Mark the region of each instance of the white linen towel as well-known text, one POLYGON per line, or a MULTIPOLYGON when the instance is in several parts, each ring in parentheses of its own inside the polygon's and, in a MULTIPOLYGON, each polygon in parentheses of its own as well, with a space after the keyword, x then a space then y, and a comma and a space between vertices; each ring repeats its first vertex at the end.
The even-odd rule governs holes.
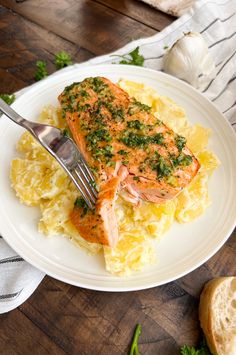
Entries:
POLYGON ((193 5, 195 1, 196 0, 139 0, 161 11, 177 17, 181 16, 189 10, 190 10, 193 5))
MULTIPOLYGON (((205 39, 209 46, 210 53, 216 64, 217 70, 216 78, 205 83, 201 91, 205 95, 222 111, 235 129, 236 127, 236 62, 235 58, 236 48, 236 0, 199 0, 191 10, 161 32, 149 38, 138 40, 130 43, 121 49, 113 53, 121 55, 128 53, 139 45, 141 54, 145 57, 145 62, 144 66, 157 70, 162 70, 162 61, 166 45, 171 46, 178 38, 182 36, 183 32, 194 31, 200 32, 205 39)), ((6 312, 18 306, 22 303, 30 296, 42 279, 44 274, 24 261, 0 238, 0 313, 6 312)), ((84 65, 108 64, 116 61, 109 55, 98 57, 81 64, 76 64, 70 67, 63 69, 63 71, 69 71, 76 67, 80 67, 82 72, 84 65)), ((17 97, 28 90, 30 88, 26 88, 17 93, 17 97)), ((58 76, 58 72, 54 74, 58 76)))

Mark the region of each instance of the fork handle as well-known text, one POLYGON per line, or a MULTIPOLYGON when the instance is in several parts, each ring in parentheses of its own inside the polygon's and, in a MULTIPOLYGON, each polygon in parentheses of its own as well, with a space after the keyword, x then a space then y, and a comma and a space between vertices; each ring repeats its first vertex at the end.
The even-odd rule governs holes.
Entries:
POLYGON ((20 125, 24 125, 24 123, 25 119, 23 118, 16 112, 7 104, 0 98, 0 111, 10 118, 11 120, 20 125))

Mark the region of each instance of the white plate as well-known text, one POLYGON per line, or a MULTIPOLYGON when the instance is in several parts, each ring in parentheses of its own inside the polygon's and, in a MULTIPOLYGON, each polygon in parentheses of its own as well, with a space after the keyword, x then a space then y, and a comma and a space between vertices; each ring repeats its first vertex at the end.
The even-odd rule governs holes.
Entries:
POLYGON ((10 186, 9 175, 11 160, 16 156, 15 145, 23 130, 4 116, 0 120, 0 164, 1 168, 0 179, 0 230, 5 239, 15 251, 30 263, 53 277, 71 284, 91 289, 107 291, 127 291, 143 289, 160 285, 176 279, 195 269, 212 256, 225 242, 233 230, 236 220, 236 137, 231 127, 221 114, 208 100, 187 84, 163 73, 143 68, 120 65, 100 65, 75 69, 68 72, 63 72, 40 83, 21 96, 13 105, 17 112, 28 119, 36 120, 44 105, 49 104, 57 105, 57 96, 66 86, 75 81, 80 81, 89 76, 104 76, 115 82, 122 78, 144 83, 151 86, 160 93, 168 96, 184 107, 191 124, 199 123, 212 130, 212 136, 210 142, 210 147, 217 155, 222 163, 213 175, 210 181, 209 191, 212 202, 206 213, 195 221, 185 225, 174 224, 171 229, 156 245, 158 264, 148 267, 143 271, 126 278, 115 277, 105 271, 103 256, 90 256, 72 244, 65 238, 59 236, 48 238, 38 233, 37 226, 39 215, 38 208, 27 207, 20 204, 10 186))

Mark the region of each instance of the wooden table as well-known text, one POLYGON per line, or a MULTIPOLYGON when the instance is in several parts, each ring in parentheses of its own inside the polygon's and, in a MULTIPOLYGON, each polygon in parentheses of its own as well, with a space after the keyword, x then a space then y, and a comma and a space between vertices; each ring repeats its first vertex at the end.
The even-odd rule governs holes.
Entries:
MULTIPOLYGON (((236 275, 235 257, 236 247, 235 232, 216 255, 195 271, 176 281, 163 286, 143 291, 126 293, 106 293, 77 288, 58 281, 47 276, 32 296, 21 306, 8 314, 0 315, 0 354, 100 354, 104 355, 126 354, 133 334, 136 323, 142 324, 142 333, 139 347, 142 354, 172 355, 180 353, 180 346, 184 344, 196 345, 201 337, 198 319, 198 307, 200 291, 207 280, 220 275, 236 275)), ((55 70, 53 64, 54 53, 64 49, 72 55, 74 62, 81 62, 98 55, 104 54, 120 47, 133 39, 150 36, 161 30, 172 22, 174 18, 153 9, 144 4, 134 0, 30 0, 24 1, 0 0, 0 92, 13 92, 34 82, 35 64, 37 59, 47 60, 50 74, 55 70)))

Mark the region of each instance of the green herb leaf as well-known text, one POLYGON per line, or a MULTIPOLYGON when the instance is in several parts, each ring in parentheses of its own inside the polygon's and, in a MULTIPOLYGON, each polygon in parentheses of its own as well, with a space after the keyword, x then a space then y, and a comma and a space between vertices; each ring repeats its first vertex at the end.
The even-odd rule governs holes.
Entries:
POLYGON ((163 145, 164 143, 164 138, 163 133, 156 133, 152 138, 152 143, 158 144, 159 145, 163 145))
POLYGON ((193 161, 192 156, 183 154, 184 153, 180 153, 178 156, 174 156, 170 157, 170 160, 173 166, 176 167, 180 165, 181 166, 189 166, 192 162, 193 161))
POLYGON ((129 147, 138 147, 142 149, 146 147, 147 145, 152 144, 156 144, 163 145, 164 143, 164 138, 162 133, 158 133, 152 136, 143 135, 134 133, 135 132, 129 132, 125 133, 125 136, 120 138, 121 143, 122 142, 129 147))
POLYGON ((40 61, 40 60, 36 62, 37 72, 36 70, 35 76, 35 80, 38 81, 48 76, 47 68, 46 67, 46 62, 44 61, 40 61))
POLYGON ((143 66, 144 62, 144 58, 139 52, 139 47, 136 47, 134 50, 129 53, 125 55, 120 56, 118 55, 114 55, 114 56, 122 58, 119 63, 119 64, 134 65, 139 66, 143 66))
POLYGON ((135 120, 127 122, 127 126, 130 128, 135 128, 133 129, 141 130, 145 128, 145 124, 142 123, 138 120, 135 120))
POLYGON ((177 134, 175 137, 175 142, 177 147, 179 151, 180 153, 185 146, 186 144, 186 138, 182 136, 177 134))
POLYGON ((99 77, 95 77, 93 78, 89 78, 88 80, 92 86, 93 90, 97 93, 98 93, 98 94, 102 92, 106 89, 107 89, 108 85, 103 82, 99 77))
POLYGON ((121 155, 126 155, 129 153, 127 151, 123 150, 119 150, 117 153, 121 155))
POLYGON ((66 52, 64 51, 62 51, 56 54, 55 55, 55 60, 54 62, 57 69, 61 69, 72 64, 71 56, 66 52))
POLYGON ((133 98, 129 107, 128 112, 129 115, 133 115, 139 112, 149 112, 151 111, 151 107, 147 105, 140 102, 134 98, 133 98))
POLYGON ((115 167, 116 163, 113 161, 108 161, 106 165, 109 167, 115 167))
POLYGON ((138 340, 141 333, 141 326, 140 324, 136 324, 138 325, 136 326, 133 338, 131 345, 131 346, 130 350, 129 355, 138 355, 140 354, 138 348, 138 340))
POLYGON ((129 147, 134 147, 145 148, 143 147, 151 143, 150 137, 148 136, 136 134, 132 132, 128 132, 128 134, 120 139, 121 141, 122 142, 129 147))
POLYGON ((9 105, 11 105, 15 100, 15 96, 13 93, 12 95, 8 94, 0 94, 0 98, 4 101, 9 105))
POLYGON ((190 347, 186 345, 184 345, 181 349, 181 354, 184 355, 199 355, 199 351, 194 349, 193 347, 190 347))
POLYGON ((133 51, 129 53, 129 54, 132 59, 132 64, 135 65, 139 66, 143 66, 144 61, 144 57, 143 56, 139 54, 139 47, 136 47, 133 51))
POLYGON ((103 141, 110 142, 112 139, 108 130, 106 129, 100 129, 96 130, 95 132, 95 130, 90 133, 86 136, 87 142, 88 140, 89 145, 93 146, 97 144, 97 142, 103 141))
POLYGON ((85 200, 81 197, 77 197, 74 203, 75 206, 78 207, 85 207, 86 205, 85 200))
POLYGON ((161 178, 170 176, 172 172, 172 168, 168 165, 167 164, 165 159, 161 156, 160 156, 156 165, 157 172, 158 178, 161 178))
POLYGON ((198 349, 193 348, 195 347, 190 347, 186 345, 184 345, 181 349, 181 354, 184 355, 212 355, 207 345, 205 338, 203 338, 202 342, 201 340, 200 348, 198 349))
POLYGON ((64 129, 63 132, 63 136, 66 137, 71 138, 71 134, 69 130, 70 129, 64 129))
POLYGON ((81 218, 82 218, 86 215, 88 211, 88 207, 85 201, 82 197, 77 197, 74 203, 75 208, 76 207, 83 208, 83 210, 81 214, 81 218))
POLYGON ((90 182, 89 182, 92 187, 94 187, 98 192, 99 190, 99 189, 95 181, 94 180, 90 180, 90 182))
POLYGON ((124 165, 128 165, 129 163, 129 161, 127 160, 123 160, 122 163, 124 165))

